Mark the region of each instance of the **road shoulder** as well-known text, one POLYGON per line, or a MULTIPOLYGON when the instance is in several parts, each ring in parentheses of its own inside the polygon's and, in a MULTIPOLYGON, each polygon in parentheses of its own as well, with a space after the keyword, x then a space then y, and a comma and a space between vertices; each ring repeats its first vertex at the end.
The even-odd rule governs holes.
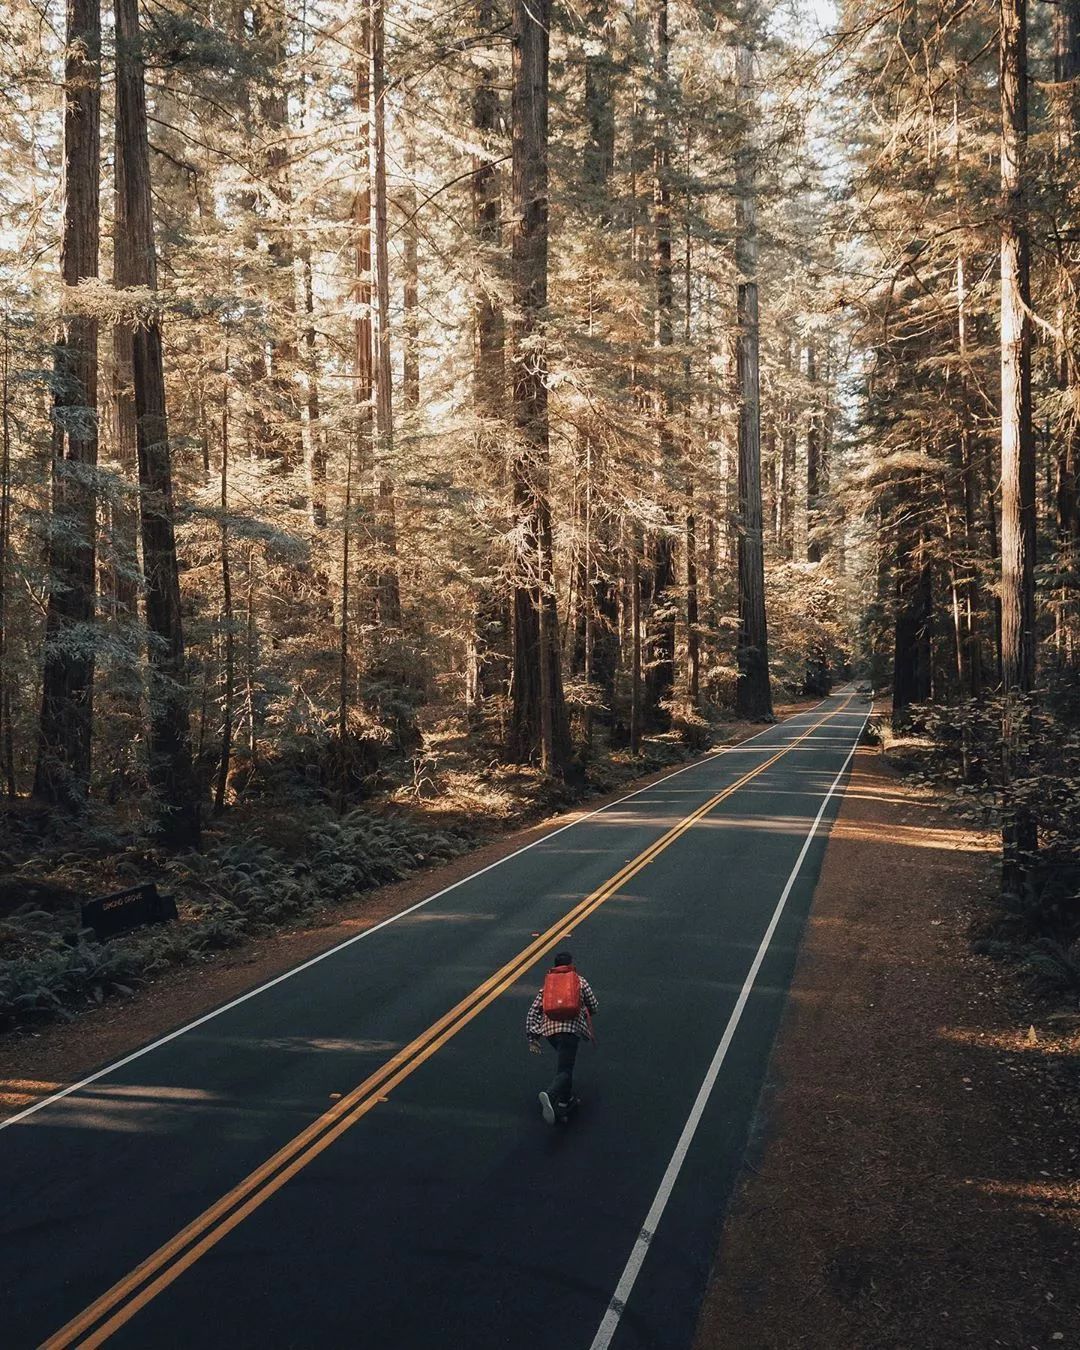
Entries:
POLYGON ((701 1317, 694 1350, 778 1350, 795 1346, 829 1350, 967 1346, 1048 1347, 1080 1345, 1080 1305, 1075 1281, 1080 1244, 1078 1037, 1028 1029, 1031 1012, 989 961, 971 954, 967 933, 980 898, 995 882, 994 838, 954 816, 888 766, 875 749, 857 753, 849 786, 831 836, 783 1023, 773 1052, 742 1184, 730 1207, 701 1317))

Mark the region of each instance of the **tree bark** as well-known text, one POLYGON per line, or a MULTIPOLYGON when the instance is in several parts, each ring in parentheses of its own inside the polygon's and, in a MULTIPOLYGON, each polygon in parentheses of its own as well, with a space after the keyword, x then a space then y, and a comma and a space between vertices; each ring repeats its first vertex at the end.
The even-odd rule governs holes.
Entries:
POLYGON ((288 14, 282 0, 254 0, 251 7, 253 35, 266 66, 266 78, 260 81, 258 108, 267 146, 260 167, 269 190, 270 206, 267 251, 272 266, 270 291, 276 322, 271 334, 268 391, 271 401, 271 416, 263 422, 268 434, 262 451, 279 460, 283 472, 295 472, 303 462, 303 438, 295 374, 298 366, 295 261, 293 226, 293 191, 289 167, 288 14))
MULTIPOLYGON (((113 324, 113 456, 124 479, 124 488, 138 480, 137 432, 133 380, 133 353, 134 325, 129 319, 113 324)), ((131 618, 137 617, 139 604, 138 510, 133 497, 120 496, 112 512, 112 545, 114 556, 114 599, 117 610, 131 618)), ((132 246, 127 224, 123 153, 119 141, 120 129, 117 117, 114 128, 113 286, 119 291, 132 285, 132 246)))
POLYGON ((592 0, 587 15, 587 26, 590 43, 585 62, 584 100, 588 134, 586 139, 582 170, 584 182, 600 190, 592 208, 601 224, 606 224, 610 219, 610 205, 606 190, 614 169, 615 157, 615 114, 613 94, 613 23, 611 7, 603 0, 592 0))
POLYGON ((516 436, 511 473, 515 516, 514 663, 509 755, 520 763, 539 755, 542 771, 560 775, 570 758, 570 736, 563 693, 554 587, 549 482, 549 442, 544 321, 547 298, 548 234, 548 111, 550 0, 513 0, 512 122, 513 126, 512 187, 514 231, 512 249, 512 288, 516 317, 513 333, 514 420, 516 436))
MULTIPOLYGON (((360 524, 358 543, 362 571, 358 612, 359 622, 369 628, 378 620, 373 551, 376 540, 374 474, 375 416, 375 372, 373 262, 372 255, 372 113, 370 0, 365 0, 361 11, 354 93, 354 108, 357 120, 356 188, 353 201, 355 305, 353 391, 356 416, 355 453, 350 459, 350 511, 358 499, 360 524)), ((347 518, 344 525, 346 541, 351 524, 347 518)), ((343 593, 349 578, 343 578, 343 593)))
MULTIPOLYGON (((506 325, 498 293, 488 272, 497 265, 502 239, 501 210, 502 192, 500 171, 485 152, 473 155, 470 187, 473 230, 477 259, 473 304, 473 409, 478 425, 475 444, 483 475, 500 499, 507 485, 502 443, 506 408, 506 325)), ((508 622, 508 597, 505 588, 486 574, 486 563, 481 561, 469 648, 468 706, 477 707, 489 698, 505 694, 510 684, 512 621, 508 622)), ((499 130, 500 108, 494 72, 485 56, 480 67, 472 101, 472 125, 482 146, 499 130)), ((494 21, 493 0, 479 0, 477 16, 479 32, 489 35, 494 21)), ((492 527, 505 527, 501 520, 492 527)))
MULTIPOLYGON (((303 354, 303 368, 306 402, 303 432, 303 451, 307 473, 310 522, 315 533, 323 531, 327 525, 327 433, 323 426, 319 384, 319 367, 317 333, 314 317, 315 313, 311 240, 305 236, 300 252, 303 316, 302 334, 303 354)), ((305 74, 303 82, 303 121, 305 133, 312 131, 312 81, 305 74)), ((308 33, 306 0, 301 19, 301 54, 306 57, 308 33)), ((325 596, 329 590, 329 581, 321 567, 316 566, 316 581, 325 596)))
POLYGON ((227 338, 224 349, 221 412, 221 453, 219 491, 222 606, 222 622, 224 642, 224 657, 221 743, 214 806, 215 816, 224 811, 232 748, 235 694, 235 639, 231 572, 228 480, 230 445, 229 410, 229 348, 227 338))
POLYGON ((969 403, 965 256, 961 251, 957 257, 957 334, 959 358, 960 416, 959 443, 963 503, 965 554, 961 592, 962 678, 971 697, 977 697, 982 693, 983 679, 982 647, 979 628, 982 600, 976 562, 977 547, 976 528, 977 472, 972 449, 972 430, 969 403))
MULTIPOLYGON (((597 688, 607 710, 613 708, 619 656, 617 588, 604 562, 615 550, 613 514, 598 489, 604 480, 603 446, 593 419, 587 416, 579 431, 576 445, 578 466, 577 521, 579 530, 574 589, 577 602, 572 650, 572 669, 597 688)), ((612 218, 610 187, 615 155, 614 73, 611 49, 613 20, 609 6, 593 0, 585 17, 588 41, 584 75, 584 103, 586 135, 581 178, 587 190, 586 211, 600 229, 608 228, 612 218)), ((597 268, 591 268, 585 280, 586 335, 591 343, 596 339, 596 291, 601 278, 597 268)), ((585 718, 587 736, 592 733, 592 708, 585 718)))
POLYGON ((420 378, 420 337, 419 320, 418 229, 416 220, 417 200, 415 181, 416 162, 414 137, 408 133, 405 148, 405 167, 406 181, 400 197, 401 207, 405 214, 404 234, 403 329, 403 367, 402 400, 404 410, 408 413, 416 413, 420 406, 421 391, 420 378))
MULTIPOLYGON (((167 422, 160 320, 152 310, 134 331, 133 370, 140 490, 140 511, 150 663, 150 774, 157 795, 161 830, 167 843, 177 846, 197 846, 200 832, 198 793, 192 767, 179 578, 175 541, 171 459, 167 422)), ((117 110, 124 167, 127 224, 132 250, 132 284, 154 292, 157 286, 144 77, 137 0, 116 0, 117 110)))
MULTIPOLYGON (((1080 383, 1080 318, 1076 296, 1076 264, 1059 263, 1061 297, 1059 319, 1062 335, 1056 355, 1057 383, 1071 409, 1061 428, 1056 468, 1056 504, 1059 562, 1060 570, 1074 574, 1080 566, 1080 404, 1077 400, 1077 387, 1080 383)), ((1054 9, 1054 76, 1056 92, 1053 103, 1056 138, 1057 177, 1067 185, 1074 170, 1080 120, 1080 0, 1059 0, 1054 9)), ((1080 607, 1074 588, 1064 588, 1058 613, 1057 644, 1061 660, 1074 666, 1080 653, 1080 607)))
POLYGON ((631 600, 631 653, 632 671, 631 675, 632 691, 630 718, 630 752, 636 754, 640 751, 642 698, 641 694, 642 676, 642 646, 640 561, 641 545, 636 528, 631 541, 631 574, 630 578, 631 600))
POLYGON ((338 772, 339 810, 344 812, 348 786, 348 766, 347 743, 350 713, 350 637, 351 599, 350 550, 353 497, 354 460, 356 453, 351 437, 346 444, 346 469, 342 524, 339 629, 338 636, 338 772))
POLYGON ((1029 806, 1015 797, 1011 784, 1025 772, 1031 726, 1025 698, 1033 688, 1035 672, 1035 611, 1036 483, 1031 384, 1030 259, 1027 208, 1027 0, 1000 0, 1001 188, 1001 453, 1002 521, 1001 526, 1002 672, 1006 701, 1003 730, 1006 799, 1003 814, 1003 881, 1010 886, 1021 885, 1037 846, 1037 825, 1029 806))
MULTIPOLYGON (((98 432, 97 419, 97 318, 70 311, 74 299, 68 291, 55 359, 53 495, 49 547, 49 585, 35 794, 53 804, 74 808, 85 800, 90 784, 95 652, 96 538, 98 432)), ((68 289, 98 275, 100 182, 99 168, 101 26, 99 0, 67 0, 64 113, 64 215, 60 262, 63 284, 68 289)))
MULTIPOLYGON (((780 554, 785 561, 793 561, 795 552, 794 529, 794 504, 796 457, 796 421, 790 393, 790 378, 785 383, 785 390, 781 396, 780 459, 777 492, 777 531, 780 554)), ((785 374, 790 377, 792 370, 792 346, 790 340, 784 342, 783 361, 785 374)))
POLYGON ((689 186, 692 178, 692 128, 688 123, 685 140, 685 166, 686 190, 684 232, 684 283, 683 364, 684 386, 683 394, 685 485, 684 539, 686 614, 686 690, 690 708, 696 711, 700 702, 701 641, 697 551, 696 474, 692 436, 694 409, 692 353, 693 345, 693 257, 692 202, 689 186))
POLYGON ((379 557, 378 586, 378 618, 382 626, 398 630, 401 625, 400 585, 398 572, 395 494, 393 471, 394 438, 389 303, 388 217, 385 130, 385 69, 384 0, 370 0, 371 8, 374 188, 375 227, 375 256, 377 283, 377 376, 375 471, 377 482, 377 533, 379 557))
POLYGON ((821 410, 818 403, 816 349, 812 339, 806 346, 806 373, 811 398, 806 439, 807 470, 806 513, 807 544, 806 549, 807 561, 820 562, 822 555, 819 514, 821 482, 821 410))
POLYGON ((9 636, 8 595, 9 559, 11 544, 11 400, 10 377, 10 316, 5 308, 2 341, 0 348, 0 773, 3 777, 8 797, 13 800, 16 795, 11 687, 8 660, 9 636))
POLYGON ((326 483, 327 477, 327 456, 326 437, 322 426, 318 376, 317 336, 314 321, 314 295, 310 245, 305 245, 302 254, 302 264, 304 299, 304 375, 306 387, 305 458, 307 467, 311 525, 318 531, 325 529, 327 522, 326 483))
POLYGON ((687 678, 687 689, 690 706, 696 709, 700 703, 700 674, 701 660, 700 615, 697 549, 697 518, 694 506, 694 485, 692 477, 688 484, 684 543, 686 571, 687 678))
POLYGON ((909 548, 899 545, 895 585, 895 617, 892 717, 894 725, 901 725, 906 711, 911 705, 924 702, 929 698, 931 690, 931 640, 933 620, 932 572, 921 537, 909 548))
MULTIPOLYGON (((756 719, 772 718, 765 595, 760 448, 759 305, 757 277, 758 251, 755 126, 757 113, 753 87, 753 56, 749 43, 750 33, 743 33, 736 52, 738 102, 743 124, 736 160, 736 218, 737 322, 736 355, 739 409, 738 446, 739 527, 738 536, 738 598, 739 618, 736 708, 740 715, 756 719)), ((742 23, 750 28, 755 12, 752 5, 743 10, 742 23)))
POLYGON ((664 706, 674 688, 675 658, 675 547, 667 498, 675 451, 672 423, 674 404, 667 353, 674 343, 671 211, 671 108, 669 62, 668 0, 653 0, 654 81, 653 174, 654 233, 653 244, 655 369, 653 383, 658 459, 656 478, 664 517, 669 527, 654 534, 651 547, 650 605, 648 614, 644 720, 654 727, 668 726, 671 716, 664 706))

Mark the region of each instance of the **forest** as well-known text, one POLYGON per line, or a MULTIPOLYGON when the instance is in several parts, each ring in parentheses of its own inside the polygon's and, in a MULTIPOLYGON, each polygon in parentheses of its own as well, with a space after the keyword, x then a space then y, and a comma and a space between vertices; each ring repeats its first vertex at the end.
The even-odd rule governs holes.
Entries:
POLYGON ((132 976, 147 958, 64 947, 47 903, 25 903, 43 878, 63 895, 166 873, 191 892, 204 945, 464 848, 456 815, 386 809, 439 800, 448 745, 482 794, 527 790, 551 807, 706 746, 724 719, 767 722, 778 705, 860 679, 958 797, 1001 827, 1004 918, 1080 979, 1080 0, 882 0, 834 5, 758 0, 444 0, 10 0, 0 21, 0 860, 9 874, 0 910, 30 910, 9 934, 4 1010, 43 1010, 132 976))

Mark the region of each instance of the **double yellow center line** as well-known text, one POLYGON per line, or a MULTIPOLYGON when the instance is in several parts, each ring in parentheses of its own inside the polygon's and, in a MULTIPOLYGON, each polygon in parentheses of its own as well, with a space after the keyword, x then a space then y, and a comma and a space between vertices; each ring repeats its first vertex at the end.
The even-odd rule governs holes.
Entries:
POLYGON ((600 886, 428 1028, 139 1265, 49 1339, 41 1350, 60 1350, 78 1343, 85 1350, 99 1346, 366 1114, 557 945, 576 927, 702 818, 798 745, 851 700, 847 700, 837 709, 825 714, 796 738, 692 812, 600 886))

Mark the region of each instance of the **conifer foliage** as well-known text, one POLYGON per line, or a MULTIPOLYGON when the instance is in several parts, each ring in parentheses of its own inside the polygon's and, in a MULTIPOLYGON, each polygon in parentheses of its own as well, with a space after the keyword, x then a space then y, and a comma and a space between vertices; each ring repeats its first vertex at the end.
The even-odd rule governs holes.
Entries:
POLYGON ((12 0, 0 62, 6 109, 0 148, 0 408, 0 789, 78 814, 108 808, 136 816, 173 846, 197 845, 204 817, 302 791, 343 812, 372 790, 381 764, 413 760, 435 727, 459 726, 478 762, 526 765, 548 780, 580 776, 600 754, 638 752, 650 735, 703 744, 709 721, 732 709, 765 720, 781 694, 822 693, 861 668, 892 695, 895 720, 1002 695, 995 760, 980 770, 1003 792, 1005 849, 1014 877, 1029 874, 1047 830, 1032 799, 1034 726, 1068 701, 1080 654, 1080 378, 1077 351, 1080 0, 886 4, 821 6, 653 0, 565 7, 540 0, 476 0, 453 6, 392 0, 251 5, 12 0))

